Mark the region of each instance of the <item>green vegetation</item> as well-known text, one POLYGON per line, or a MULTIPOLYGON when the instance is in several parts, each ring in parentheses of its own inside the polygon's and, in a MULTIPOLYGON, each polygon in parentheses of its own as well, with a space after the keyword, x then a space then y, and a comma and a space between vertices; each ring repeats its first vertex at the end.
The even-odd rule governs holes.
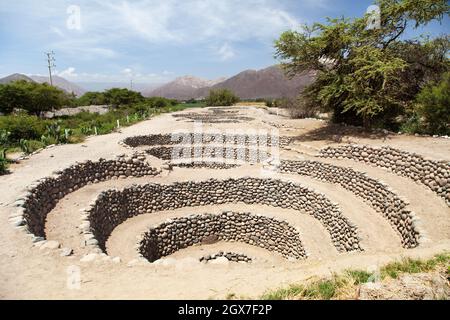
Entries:
POLYGON ((450 109, 448 105, 448 79, 445 75, 450 66, 448 53, 450 41, 448 36, 431 39, 424 37, 417 39, 405 39, 405 33, 410 27, 417 28, 424 26, 433 21, 441 21, 449 12, 449 6, 446 0, 377 0, 376 4, 381 8, 381 28, 367 29, 369 16, 353 19, 340 18, 330 19, 325 24, 317 23, 305 27, 303 32, 288 31, 282 34, 275 44, 278 56, 289 77, 308 70, 318 70, 317 80, 302 93, 301 99, 305 100, 304 106, 317 107, 326 112, 333 112, 333 121, 369 127, 382 127, 395 130, 412 119, 418 122, 418 126, 408 125, 409 129, 419 129, 429 133, 449 133, 449 120, 450 109), (433 83, 440 83, 431 88, 433 83))
POLYGON ((14 109, 21 109, 37 116, 41 116, 43 112, 61 108, 64 104, 70 104, 70 100, 71 96, 59 89, 45 83, 42 84, 22 80, 7 84, 0 85, 0 113, 8 114, 14 111, 14 109))
POLYGON ((239 98, 238 97, 234 95, 234 93, 227 89, 220 89, 216 90, 212 90, 209 92, 209 96, 207 97, 205 101, 207 106, 231 106, 239 102, 239 98))
POLYGON ((380 269, 378 279, 375 273, 368 272, 360 270, 348 270, 341 274, 333 274, 330 279, 323 279, 312 281, 308 283, 295 285, 269 292, 262 296, 263 299, 272 300, 305 299, 325 300, 336 299, 346 299, 353 298, 357 291, 359 285, 377 280, 381 280, 388 278, 397 278, 402 274, 409 274, 430 272, 442 267, 445 267, 449 276, 450 253, 445 253, 437 255, 433 258, 428 260, 406 259, 396 262, 388 264, 380 269))
MULTIPOLYGON (((118 120, 120 127, 125 127, 161 113, 180 111, 189 108, 204 107, 205 103, 200 102, 186 103, 179 103, 175 100, 157 97, 145 98, 139 94, 125 89, 111 89, 104 93, 90 92, 77 99, 78 103, 110 103, 113 101, 121 104, 112 108, 105 114, 82 112, 72 116, 65 116, 48 119, 43 118, 32 112, 28 113, 26 105, 17 103, 11 104, 7 101, 21 101, 21 96, 10 95, 7 100, 0 100, 0 106, 6 101, 14 107, 8 108, 9 114, 0 117, 0 173, 5 173, 8 163, 6 152, 15 152, 19 150, 26 154, 29 154, 48 145, 66 143, 78 143, 83 141, 87 135, 106 134, 118 129, 118 120)), ((6 85, 7 89, 16 88, 16 84, 26 87, 24 82, 16 83, 11 86, 6 85)))

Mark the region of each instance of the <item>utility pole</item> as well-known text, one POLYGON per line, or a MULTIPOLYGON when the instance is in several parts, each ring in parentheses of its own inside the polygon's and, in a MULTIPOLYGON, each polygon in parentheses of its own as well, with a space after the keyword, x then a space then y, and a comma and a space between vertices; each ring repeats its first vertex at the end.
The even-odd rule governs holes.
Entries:
POLYGON ((52 68, 54 68, 56 67, 55 62, 56 61, 54 56, 55 54, 52 50, 51 52, 47 52, 45 53, 47 56, 48 67, 49 73, 50 85, 53 86, 52 75, 52 68))
POLYGON ((133 81, 131 78, 130 83, 130 90, 133 90, 133 81))

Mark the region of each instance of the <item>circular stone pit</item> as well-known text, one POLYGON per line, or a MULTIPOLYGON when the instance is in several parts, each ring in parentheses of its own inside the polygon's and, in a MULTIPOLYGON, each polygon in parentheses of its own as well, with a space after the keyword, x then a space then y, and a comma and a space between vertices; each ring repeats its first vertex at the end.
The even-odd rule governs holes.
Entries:
POLYGON ((145 233, 139 247, 140 254, 149 261, 153 262, 188 247, 198 244, 212 243, 214 241, 222 241, 241 242, 266 249, 279 254, 287 259, 301 259, 307 257, 301 241, 299 232, 286 222, 267 217, 254 215, 247 213, 224 212, 219 215, 208 214, 191 216, 174 219, 152 228, 145 233))

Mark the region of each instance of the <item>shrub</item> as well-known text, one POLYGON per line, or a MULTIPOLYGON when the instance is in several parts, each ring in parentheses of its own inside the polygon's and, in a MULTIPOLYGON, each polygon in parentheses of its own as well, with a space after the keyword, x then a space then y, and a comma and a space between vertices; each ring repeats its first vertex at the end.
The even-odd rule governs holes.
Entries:
POLYGON ((424 87, 417 97, 417 104, 415 109, 420 119, 425 130, 424 131, 430 134, 450 135, 450 72, 447 72, 440 83, 424 87))
POLYGON ((11 142, 18 142, 22 139, 39 139, 45 132, 45 128, 49 121, 41 119, 35 116, 30 116, 22 114, 17 115, 13 115, 5 116, 0 117, 0 127, 4 130, 10 133, 9 138, 11 142))
POLYGON ((1 151, 0 149, 0 175, 2 175, 6 173, 7 172, 8 162, 7 158, 6 157, 6 150, 2 149, 1 151))
POLYGON ((115 107, 118 107, 122 105, 129 105, 141 102, 145 100, 141 93, 129 90, 128 89, 112 88, 104 93, 105 101, 106 103, 111 105, 115 107))
POLYGON ((209 106, 231 106, 240 101, 238 97, 234 95, 234 93, 227 89, 220 89, 218 90, 210 90, 209 95, 206 99, 206 105, 209 106))

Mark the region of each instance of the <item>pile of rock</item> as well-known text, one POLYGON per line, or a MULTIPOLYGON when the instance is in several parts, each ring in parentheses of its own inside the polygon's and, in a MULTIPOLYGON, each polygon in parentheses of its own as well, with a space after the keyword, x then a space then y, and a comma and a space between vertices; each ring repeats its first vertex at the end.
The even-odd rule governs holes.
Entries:
POLYGON ((367 146, 353 145, 347 145, 335 148, 331 147, 320 150, 320 156, 327 158, 336 158, 341 159, 345 158, 363 162, 390 170, 397 174, 421 183, 425 185, 444 199, 450 207, 450 163, 447 161, 435 161, 426 159, 420 155, 388 147, 376 148, 367 146))
POLYGON ((247 255, 238 253, 230 252, 226 252, 220 251, 219 253, 211 255, 206 255, 200 258, 199 261, 202 262, 207 263, 211 261, 215 260, 219 258, 224 258, 231 262, 237 262, 250 263, 252 262, 252 258, 248 257, 247 255))
POLYGON ((200 182, 178 182, 170 185, 150 184, 132 186, 121 191, 111 190, 102 192, 95 203, 87 209, 91 229, 101 248, 105 251, 105 243, 113 230, 124 221, 131 217, 142 214, 188 207, 193 207, 231 203, 243 203, 249 205, 260 204, 305 212, 313 216, 321 222, 328 231, 332 241, 338 251, 345 252, 361 250, 357 233, 357 228, 343 216, 338 206, 334 204, 325 196, 295 183, 269 179, 245 178, 221 180, 212 179, 200 182))
POLYGON ((306 254, 301 241, 299 233, 296 229, 284 221, 279 221, 275 219, 262 216, 252 215, 248 213, 223 212, 219 215, 205 214, 207 215, 197 215, 179 218, 163 223, 145 233, 141 242, 139 251, 142 256, 151 262, 172 254, 179 250, 198 244, 201 244, 203 239, 212 235, 216 236, 219 241, 226 241, 241 242, 260 247, 279 254, 286 258, 298 259, 305 258, 306 254))
POLYGON ((402 240, 402 245, 407 248, 412 248, 418 246, 419 242, 419 233, 416 227, 414 214, 406 209, 407 203, 398 197, 389 187, 378 181, 350 168, 340 167, 315 161, 281 161, 280 172, 290 174, 294 173, 312 177, 316 179, 330 183, 338 184, 361 198, 388 219, 391 224, 400 235, 402 240))
POLYGON ((96 183, 117 178, 152 176, 156 175, 160 172, 149 165, 145 160, 145 155, 141 154, 134 154, 128 157, 124 155, 119 156, 114 160, 109 160, 101 159, 96 162, 89 161, 75 164, 63 170, 55 172, 53 176, 42 179, 30 186, 22 201, 21 205, 23 214, 23 222, 31 233, 38 237, 45 237, 45 222, 47 214, 54 208, 58 201, 68 194, 88 184, 96 183))

